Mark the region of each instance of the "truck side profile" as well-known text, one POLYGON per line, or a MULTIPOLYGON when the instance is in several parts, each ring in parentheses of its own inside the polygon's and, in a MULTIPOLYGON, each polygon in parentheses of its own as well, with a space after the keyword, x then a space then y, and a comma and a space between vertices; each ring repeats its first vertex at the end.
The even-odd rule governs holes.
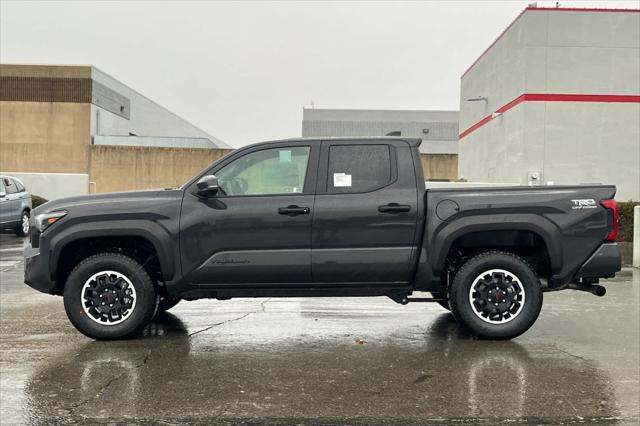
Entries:
POLYGON ((25 250, 25 282, 36 290, 64 297, 65 310, 74 327, 94 339, 116 339, 134 336, 158 313, 181 301, 208 298, 223 300, 239 297, 295 297, 386 296, 397 302, 434 301, 451 310, 458 322, 484 338, 505 339, 516 337, 532 326, 542 308, 543 292, 570 289, 605 295, 599 279, 613 277, 622 266, 616 239, 618 213, 614 186, 602 185, 426 189, 418 148, 420 139, 370 138, 295 139, 257 144, 234 151, 177 189, 98 194, 48 202, 34 211, 30 246, 25 250), (432 297, 410 297, 416 292, 430 292, 432 297))

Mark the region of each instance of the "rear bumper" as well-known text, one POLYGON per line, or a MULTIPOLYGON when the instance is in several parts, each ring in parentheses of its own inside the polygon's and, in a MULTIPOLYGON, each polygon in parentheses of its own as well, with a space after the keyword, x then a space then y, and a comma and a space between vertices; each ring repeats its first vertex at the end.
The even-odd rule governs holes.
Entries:
POLYGON ((574 277, 574 279, 586 278, 609 278, 614 276, 616 272, 621 271, 621 256, 618 245, 615 243, 607 243, 601 245, 592 255, 580 268, 574 277))
POLYGON ((39 249, 28 246, 24 252, 24 280, 26 284, 35 289, 44 293, 54 294, 55 284, 51 279, 48 266, 48 262, 44 258, 39 249))

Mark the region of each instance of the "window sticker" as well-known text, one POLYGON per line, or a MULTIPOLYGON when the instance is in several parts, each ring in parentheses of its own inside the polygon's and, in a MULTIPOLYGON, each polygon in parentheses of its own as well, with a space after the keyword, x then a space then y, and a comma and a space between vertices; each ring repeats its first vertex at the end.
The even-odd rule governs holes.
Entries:
POLYGON ((283 163, 292 161, 292 154, 291 150, 280 150, 279 153, 279 162, 283 163))
POLYGON ((334 173, 333 176, 333 186, 336 187, 351 187, 352 185, 352 175, 344 173, 334 173))

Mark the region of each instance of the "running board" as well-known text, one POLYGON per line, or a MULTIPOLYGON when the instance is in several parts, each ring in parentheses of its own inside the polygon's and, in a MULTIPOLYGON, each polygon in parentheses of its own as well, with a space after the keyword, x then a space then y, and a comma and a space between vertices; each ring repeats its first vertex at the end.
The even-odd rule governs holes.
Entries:
POLYGON ((439 298, 417 297, 410 298, 406 296, 394 295, 387 296, 397 303, 405 305, 411 302, 440 302, 447 301, 447 299, 439 298))

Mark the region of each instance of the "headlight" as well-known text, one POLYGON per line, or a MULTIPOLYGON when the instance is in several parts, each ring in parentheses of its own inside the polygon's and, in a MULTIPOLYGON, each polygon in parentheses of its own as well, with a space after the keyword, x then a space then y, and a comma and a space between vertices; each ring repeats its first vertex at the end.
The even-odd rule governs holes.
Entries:
POLYGON ((46 229, 51 225, 56 222, 67 214, 67 211, 59 210, 61 211, 53 211, 41 214, 35 215, 35 224, 36 228, 39 232, 43 232, 46 229))

